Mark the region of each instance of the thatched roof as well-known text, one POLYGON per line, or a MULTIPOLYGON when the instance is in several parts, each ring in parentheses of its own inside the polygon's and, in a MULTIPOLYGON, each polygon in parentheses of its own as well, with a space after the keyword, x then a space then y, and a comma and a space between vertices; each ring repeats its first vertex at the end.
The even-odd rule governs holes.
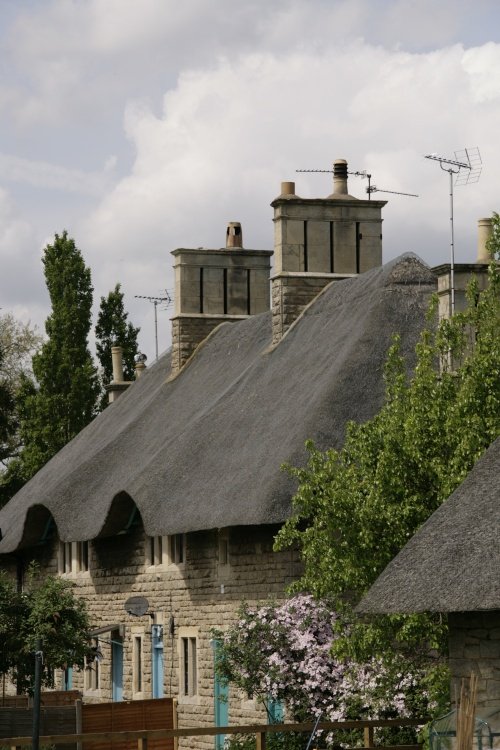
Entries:
POLYGON ((483 455, 461 485, 439 509, 434 513, 381 574, 357 608, 360 613, 404 613, 429 611, 442 612, 459 612, 500 609, 500 545, 499 541, 500 519, 500 438, 498 438, 483 455))
POLYGON ((308 308, 276 348, 271 348, 271 312, 219 327, 197 351, 191 361, 175 379, 168 381, 170 354, 166 354, 59 453, 0 511, 0 553, 30 545, 42 532, 41 526, 51 513, 62 540, 86 540, 122 529, 135 502, 148 535, 169 534, 237 525, 281 523, 289 514, 295 483, 279 469, 282 462, 305 463, 304 441, 311 437, 322 448, 341 445, 347 420, 368 420, 380 406, 383 398, 383 365, 393 332, 401 332, 404 352, 411 354, 422 325, 430 293, 434 291, 435 279, 428 267, 411 254, 357 277, 333 283, 308 308))

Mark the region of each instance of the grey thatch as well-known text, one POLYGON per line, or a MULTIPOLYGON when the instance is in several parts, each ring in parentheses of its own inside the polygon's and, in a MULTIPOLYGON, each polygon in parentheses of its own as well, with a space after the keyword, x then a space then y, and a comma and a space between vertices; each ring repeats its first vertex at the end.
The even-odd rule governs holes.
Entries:
POLYGON ((500 518, 500 438, 498 438, 483 455, 461 485, 450 497, 427 521, 382 573, 358 606, 358 613, 457 612, 500 609, 500 545, 499 540, 500 518))
POLYGON ((305 460, 304 440, 311 437, 322 448, 341 445, 347 420, 365 421, 380 407, 383 397, 383 365, 393 331, 402 334, 402 351, 411 357, 435 283, 434 275, 416 256, 408 255, 350 280, 334 282, 310 305, 276 348, 271 349, 271 312, 218 328, 204 343, 178 377, 170 381, 168 353, 51 460, 0 512, 1 554, 32 544, 42 533, 41 525, 52 515, 62 540, 85 540, 119 531, 136 503, 148 535, 161 535, 238 525, 281 523, 290 513, 294 483, 279 467, 285 461, 301 465, 305 460))

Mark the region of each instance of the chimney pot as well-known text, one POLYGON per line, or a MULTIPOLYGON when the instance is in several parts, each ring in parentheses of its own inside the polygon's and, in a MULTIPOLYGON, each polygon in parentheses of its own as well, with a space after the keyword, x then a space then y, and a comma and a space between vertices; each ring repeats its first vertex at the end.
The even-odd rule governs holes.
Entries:
POLYGON ((123 363, 122 359, 123 355, 123 348, 120 346, 112 346, 111 349, 112 362, 113 374, 113 382, 119 383, 124 382, 123 367, 123 363))
POLYGON ((243 248, 242 237, 242 230, 240 222, 228 222, 226 233, 226 249, 239 248, 243 248))
POLYGON ((477 263, 482 263, 487 264, 490 262, 491 258, 490 254, 487 248, 487 243, 492 234, 493 226, 491 217, 489 218, 482 218, 478 220, 478 231, 477 254, 477 263))
POLYGON ((285 182, 281 182, 281 195, 284 196, 294 196, 295 194, 295 182, 291 181, 283 181, 285 182))
POLYGON ((347 161, 343 159, 337 159, 334 163, 334 188, 333 195, 348 195, 348 188, 347 184, 348 174, 347 170, 348 166, 347 161))

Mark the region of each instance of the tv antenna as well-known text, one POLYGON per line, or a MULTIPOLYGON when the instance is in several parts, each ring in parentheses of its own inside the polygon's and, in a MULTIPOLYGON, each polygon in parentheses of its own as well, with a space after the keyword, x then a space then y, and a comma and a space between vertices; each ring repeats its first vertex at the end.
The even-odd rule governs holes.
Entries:
MULTIPOLYGON (((346 174, 363 177, 368 179, 368 186, 367 191, 369 195, 369 201, 371 198, 371 192, 374 192, 370 189, 371 187, 371 179, 372 175, 367 172, 366 170, 362 171, 352 171, 348 170, 346 174)), ((335 170, 317 169, 296 169, 295 171, 298 173, 329 173, 333 174, 335 170)))
POLYGON ((419 197, 419 194, 413 194, 404 192, 388 190, 379 188, 374 185, 370 185, 366 188, 366 192, 371 193, 378 192, 394 194, 411 197, 419 197))
MULTIPOLYGON (((365 190, 368 194, 368 200, 371 200, 371 194, 377 192, 389 193, 394 194, 413 197, 419 197, 418 195, 409 193, 381 189, 371 184, 372 174, 366 171, 368 170, 358 171, 360 170, 352 171, 347 170, 347 174, 364 178, 368 180, 368 185, 365 190)), ((297 169, 296 172, 312 172, 333 173, 334 170, 310 169, 297 169)))
POLYGON ((450 185, 450 226, 451 230, 450 251, 450 276, 451 310, 453 316, 455 309, 454 256, 454 194, 453 190, 454 186, 466 185, 470 183, 477 183, 480 177, 482 169, 482 162, 479 150, 476 146, 471 148, 467 148, 454 152, 455 159, 448 159, 434 153, 425 155, 425 158, 438 162, 442 170, 448 172, 450 185), (456 175, 455 184, 454 181, 454 175, 456 175))
POLYGON ((158 360, 158 336, 157 313, 157 309, 158 305, 163 303, 166 305, 161 309, 167 309, 172 302, 172 299, 167 289, 163 291, 165 296, 160 297, 158 296, 134 295, 135 298, 146 299, 154 305, 154 314, 155 336, 155 348, 156 360, 158 360))

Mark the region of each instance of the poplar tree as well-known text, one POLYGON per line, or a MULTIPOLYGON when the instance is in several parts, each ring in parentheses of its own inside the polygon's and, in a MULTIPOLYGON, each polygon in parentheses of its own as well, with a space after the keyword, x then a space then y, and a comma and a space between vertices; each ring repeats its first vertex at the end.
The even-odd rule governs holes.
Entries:
POLYGON ((29 478, 89 423, 96 413, 95 405, 99 389, 96 369, 89 351, 87 340, 91 324, 92 292, 91 273, 73 239, 64 231, 61 237, 56 234, 53 242, 45 248, 43 262, 45 279, 51 302, 52 311, 45 323, 47 339, 32 360, 34 381, 24 377, 19 393, 20 433, 23 445, 21 456, 22 473, 25 480, 29 478))
POLYGON ((101 366, 101 388, 100 409, 104 409, 108 402, 107 395, 103 387, 112 380, 112 366, 111 347, 117 345, 123 347, 124 380, 133 380, 134 376, 135 356, 138 351, 137 336, 141 328, 133 326, 128 320, 128 314, 125 310, 123 301, 124 295, 121 290, 121 286, 118 282, 114 289, 110 291, 107 297, 101 297, 100 308, 95 329, 97 357, 101 366))

